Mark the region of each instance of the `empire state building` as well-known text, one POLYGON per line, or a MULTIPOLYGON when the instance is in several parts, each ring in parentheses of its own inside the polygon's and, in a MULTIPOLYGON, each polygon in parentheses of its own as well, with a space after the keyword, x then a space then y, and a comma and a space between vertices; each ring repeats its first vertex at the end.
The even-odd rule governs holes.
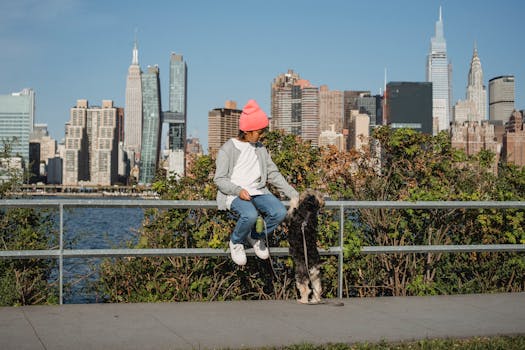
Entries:
POLYGON ((133 167, 133 162, 139 162, 140 158, 142 137, 143 122, 142 107, 142 97, 141 70, 138 61, 138 53, 137 44, 135 40, 133 51, 132 65, 129 66, 126 86, 125 99, 124 141, 124 149, 127 152, 133 167))
POLYGON ((451 82, 451 66, 448 61, 447 54, 446 43, 444 35, 442 16, 442 11, 440 6, 439 13, 439 18, 435 25, 435 36, 431 38, 431 44, 430 51, 427 58, 427 68, 426 81, 432 82, 433 108, 433 134, 437 134, 440 131, 448 129, 450 124, 451 106, 450 102, 452 93, 451 82))

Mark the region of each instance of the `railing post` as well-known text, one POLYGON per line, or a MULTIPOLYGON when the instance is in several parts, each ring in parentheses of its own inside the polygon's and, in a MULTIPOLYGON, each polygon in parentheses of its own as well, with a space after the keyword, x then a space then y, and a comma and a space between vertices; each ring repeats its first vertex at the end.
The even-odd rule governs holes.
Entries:
POLYGON ((59 232, 59 285, 59 304, 62 305, 63 303, 63 248, 63 203, 59 203, 59 208, 60 223, 59 232))
POLYGON ((343 250, 344 240, 344 205, 340 205, 340 221, 339 244, 339 250, 340 248, 338 259, 338 298, 341 299, 343 294, 343 280, 344 254, 343 250))

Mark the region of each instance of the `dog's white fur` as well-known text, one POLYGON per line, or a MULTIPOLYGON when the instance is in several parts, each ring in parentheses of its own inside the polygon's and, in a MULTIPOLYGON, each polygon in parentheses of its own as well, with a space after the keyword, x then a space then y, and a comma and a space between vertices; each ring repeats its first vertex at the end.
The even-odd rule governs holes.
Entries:
POLYGON ((302 193, 299 198, 291 201, 287 217, 287 223, 289 231, 289 235, 288 239, 290 248, 290 254, 294 263, 295 271, 296 285, 300 293, 300 299, 297 301, 305 304, 310 303, 317 303, 321 302, 322 289, 320 275, 320 257, 317 248, 317 241, 318 229, 317 218, 318 212, 324 205, 324 201, 322 195, 318 192, 313 190, 309 190, 302 193), (305 256, 305 242, 306 244, 306 259, 305 256), (313 296, 309 299, 311 293, 313 296))

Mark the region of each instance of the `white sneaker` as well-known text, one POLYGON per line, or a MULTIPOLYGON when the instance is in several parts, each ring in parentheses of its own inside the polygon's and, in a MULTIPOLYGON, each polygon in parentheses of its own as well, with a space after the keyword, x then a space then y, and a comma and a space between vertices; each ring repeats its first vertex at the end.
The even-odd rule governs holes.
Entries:
POLYGON ((247 263, 247 259, 244 248, 243 244, 235 244, 230 240, 229 244, 231 256, 233 261, 238 265, 242 266, 246 264, 247 263))
POLYGON ((253 246, 254 251, 257 256, 261 259, 268 259, 269 257, 269 251, 263 239, 254 239, 249 235, 248 234, 247 239, 248 243, 253 246))

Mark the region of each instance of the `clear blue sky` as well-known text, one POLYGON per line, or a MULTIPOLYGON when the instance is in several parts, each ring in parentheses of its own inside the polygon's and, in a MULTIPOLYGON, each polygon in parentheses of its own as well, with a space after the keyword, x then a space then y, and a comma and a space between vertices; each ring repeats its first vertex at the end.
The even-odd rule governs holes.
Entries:
POLYGON ((443 9, 444 30, 449 58, 453 65, 453 86, 454 102, 465 97, 468 71, 474 45, 476 41, 488 91, 488 80, 499 75, 514 75, 516 79, 516 108, 525 109, 525 0, 378 0, 374 1, 336 0, 312 1, 308 0, 140 1, 80 0, 8 0, 0 2, 0 94, 7 94, 29 87, 36 91, 36 122, 48 124, 52 137, 61 140, 64 136, 64 126, 69 118, 69 109, 76 104, 77 99, 88 99, 91 105, 100 105, 103 99, 113 99, 117 106, 124 106, 127 70, 131 62, 135 28, 139 46, 139 63, 144 71, 148 65, 158 64, 160 68, 163 108, 167 109, 169 57, 172 51, 183 55, 188 67, 188 135, 200 137, 202 144, 207 145, 207 116, 210 109, 224 106, 225 100, 236 100, 240 109, 249 98, 255 98, 268 113, 270 108, 270 85, 275 76, 292 69, 316 86, 326 84, 331 90, 370 90, 377 94, 384 83, 384 71, 386 67, 388 81, 424 81, 426 60, 440 5, 443 9))

